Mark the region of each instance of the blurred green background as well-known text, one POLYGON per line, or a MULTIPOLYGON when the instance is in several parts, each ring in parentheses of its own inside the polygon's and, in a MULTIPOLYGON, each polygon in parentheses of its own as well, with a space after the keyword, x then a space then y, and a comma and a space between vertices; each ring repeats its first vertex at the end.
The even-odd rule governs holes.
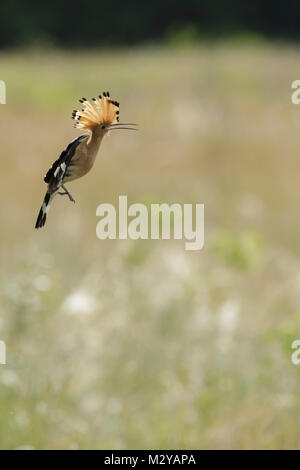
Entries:
MULTIPOLYGON (((300 368, 291 363, 291 342, 300 338, 299 188, 300 108, 291 103, 291 82, 300 78, 300 50, 292 27, 293 17, 276 10, 264 23, 264 7, 257 13, 232 8, 213 26, 215 6, 207 14, 204 2, 177 3, 176 15, 169 2, 143 10, 134 2, 126 2, 127 11, 117 2, 114 15, 111 6, 100 2, 79 8, 77 2, 63 2, 56 8, 15 1, 1 3, 3 26, 0 37, 0 79, 7 83, 7 105, 0 105, 1 177, 1 299, 0 338, 7 343, 7 365, 0 365, 0 448, 69 449, 103 448, 112 449, 154 449, 199 448, 204 449, 299 448, 300 368), (65 198, 55 198, 45 229, 34 231, 34 224, 45 190, 42 176, 69 141, 78 135, 69 116, 82 96, 91 97, 107 89, 121 104, 121 120, 140 123, 140 133, 116 133, 104 140, 93 172, 68 186, 76 200, 75 206, 65 198), (128 203, 205 203, 205 246, 201 252, 185 252, 184 241, 101 241, 96 238, 96 208, 102 201, 117 204, 119 195, 128 195, 128 203)), ((225 2, 216 3, 221 12, 225 2)))

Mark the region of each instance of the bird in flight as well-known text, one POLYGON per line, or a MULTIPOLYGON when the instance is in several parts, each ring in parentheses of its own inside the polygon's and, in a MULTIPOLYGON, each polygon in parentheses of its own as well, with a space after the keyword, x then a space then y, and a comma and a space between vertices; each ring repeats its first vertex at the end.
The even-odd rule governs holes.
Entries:
POLYGON ((88 173, 92 168, 103 138, 109 131, 122 129, 137 130, 135 123, 119 123, 119 103, 111 99, 109 92, 103 92, 103 96, 99 95, 98 98, 93 98, 91 102, 84 98, 79 100, 83 107, 81 110, 73 110, 72 117, 75 121, 74 127, 87 131, 87 134, 82 135, 73 140, 60 155, 45 175, 44 180, 47 185, 47 191, 34 228, 39 228, 45 225, 47 214, 54 198, 57 194, 62 195, 67 195, 72 202, 76 202, 66 187, 65 184, 81 177, 88 173))

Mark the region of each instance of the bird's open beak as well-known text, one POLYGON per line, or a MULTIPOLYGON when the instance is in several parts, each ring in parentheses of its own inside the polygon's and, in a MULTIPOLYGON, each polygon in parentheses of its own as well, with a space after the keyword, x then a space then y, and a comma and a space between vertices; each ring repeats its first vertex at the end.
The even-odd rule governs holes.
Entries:
POLYGON ((121 129, 132 130, 139 130, 135 127, 131 127, 133 126, 137 126, 137 124, 131 123, 115 123, 117 124, 112 124, 111 126, 107 128, 108 131, 121 129))

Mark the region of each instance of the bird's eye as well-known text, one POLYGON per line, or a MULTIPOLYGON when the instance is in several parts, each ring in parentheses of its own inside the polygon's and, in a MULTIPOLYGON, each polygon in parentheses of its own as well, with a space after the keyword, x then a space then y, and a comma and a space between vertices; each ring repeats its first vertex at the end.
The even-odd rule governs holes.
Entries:
POLYGON ((101 128, 104 129, 107 127, 104 125, 102 125, 101 128))

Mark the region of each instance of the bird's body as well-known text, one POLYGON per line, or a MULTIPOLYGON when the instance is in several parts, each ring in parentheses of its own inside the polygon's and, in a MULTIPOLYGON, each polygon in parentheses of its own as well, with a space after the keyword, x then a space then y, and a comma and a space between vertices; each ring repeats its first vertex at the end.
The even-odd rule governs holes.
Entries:
POLYGON ((108 131, 116 129, 134 129, 131 127, 127 127, 135 124, 118 124, 119 103, 110 99, 108 92, 103 92, 103 98, 99 95, 98 99, 93 99, 94 105, 84 98, 79 101, 86 107, 80 111, 73 111, 72 118, 76 120, 75 127, 87 130, 90 134, 85 134, 75 139, 70 143, 53 164, 46 174, 44 180, 47 185, 47 191, 36 222, 35 229, 44 226, 49 209, 54 198, 57 194, 64 195, 68 195, 70 200, 75 202, 73 198, 64 185, 64 184, 79 178, 87 174, 93 166, 103 138, 108 131), (59 188, 63 188, 64 192, 59 192, 59 188))
POLYGON ((67 170, 64 180, 64 182, 68 182, 81 177, 88 173, 92 169, 102 141, 103 136, 94 134, 90 137, 86 136, 83 137, 87 137, 80 142, 67 170))

